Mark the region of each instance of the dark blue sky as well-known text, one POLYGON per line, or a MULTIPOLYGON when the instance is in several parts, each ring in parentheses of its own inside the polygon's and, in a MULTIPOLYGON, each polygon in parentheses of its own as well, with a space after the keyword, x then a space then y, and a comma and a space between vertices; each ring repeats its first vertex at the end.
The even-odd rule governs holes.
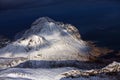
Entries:
MULTIPOLYGON (((110 42, 105 45, 109 44, 112 44, 117 43, 114 45, 118 44, 119 37, 120 33, 120 1, 118 0, 0 0, 0 33, 1 35, 5 35, 9 37, 13 37, 16 33, 25 29, 29 28, 32 22, 36 19, 40 17, 47 16, 54 19, 58 21, 61 21, 66 23, 70 23, 74 25, 78 28, 80 32, 83 36, 83 38, 87 39, 96 40, 104 42, 110 42), (115 39, 117 41, 112 42, 111 38, 115 39)), ((113 45, 109 45, 111 46, 113 45)))

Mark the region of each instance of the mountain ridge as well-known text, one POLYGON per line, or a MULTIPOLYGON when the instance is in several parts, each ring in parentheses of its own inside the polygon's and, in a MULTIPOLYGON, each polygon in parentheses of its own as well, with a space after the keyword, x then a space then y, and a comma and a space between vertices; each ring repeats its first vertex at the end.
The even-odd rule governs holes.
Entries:
POLYGON ((88 60, 92 58, 95 56, 92 56, 90 52, 90 48, 85 41, 82 40, 78 30, 73 26, 69 24, 65 24, 58 22, 55 21, 47 17, 43 17, 38 19, 32 24, 32 25, 30 29, 26 30, 22 37, 16 41, 12 43, 1 49, 0 50, 0 57, 12 57, 10 58, 19 57, 29 57, 31 61, 32 60, 75 60, 86 61, 90 61, 88 60))

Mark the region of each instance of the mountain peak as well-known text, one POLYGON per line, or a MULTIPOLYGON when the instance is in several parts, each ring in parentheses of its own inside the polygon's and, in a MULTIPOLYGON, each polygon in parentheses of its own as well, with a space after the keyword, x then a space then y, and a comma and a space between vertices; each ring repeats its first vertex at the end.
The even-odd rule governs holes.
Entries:
POLYGON ((44 17, 40 18, 33 22, 31 28, 26 31, 25 32, 23 36, 30 36, 31 34, 40 35, 38 34, 43 35, 41 34, 46 35, 55 34, 53 33, 58 34, 56 33, 60 34, 60 33, 64 35, 67 33, 71 34, 74 38, 78 39, 82 38, 81 37, 77 28, 74 26, 70 24, 65 24, 61 22, 54 21, 54 20, 48 17, 44 17))
POLYGON ((57 22, 47 17, 44 17, 37 19, 32 25, 30 29, 26 30, 22 37, 16 41, 12 43, 1 49, 0 50, 0 57, 11 57, 13 58, 18 57, 22 57, 29 58, 31 60, 74 60, 87 61, 92 57, 90 52, 90 48, 91 47, 87 46, 87 43, 81 39, 79 32, 76 27, 75 27, 70 24, 66 24, 59 22, 57 22))
POLYGON ((56 22, 54 20, 48 17, 42 17, 38 19, 32 23, 32 25, 36 25, 47 22, 56 22))

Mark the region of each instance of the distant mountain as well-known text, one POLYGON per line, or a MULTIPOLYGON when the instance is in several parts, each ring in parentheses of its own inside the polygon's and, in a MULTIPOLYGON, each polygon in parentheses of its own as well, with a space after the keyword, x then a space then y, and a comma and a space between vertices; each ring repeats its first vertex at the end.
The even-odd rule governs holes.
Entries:
POLYGON ((88 61, 94 57, 91 53, 92 50, 91 49, 87 44, 86 42, 82 40, 78 30, 73 26, 69 24, 65 24, 58 22, 55 21, 47 17, 43 17, 38 19, 32 24, 32 27, 24 32, 21 38, 14 42, 1 49, 0 50, 0 57, 5 57, 9 58, 22 57, 29 58, 29 60, 73 60, 88 61))

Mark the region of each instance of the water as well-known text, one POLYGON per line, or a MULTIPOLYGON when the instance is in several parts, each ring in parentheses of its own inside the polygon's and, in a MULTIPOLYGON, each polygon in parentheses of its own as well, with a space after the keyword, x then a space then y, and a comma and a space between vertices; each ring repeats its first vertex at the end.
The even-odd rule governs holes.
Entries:
MULTIPOLYGON (((89 1, 89 0, 84 1, 80 0, 63 0, 59 2, 49 3, 41 5, 42 4, 39 0, 35 0, 34 4, 30 3, 26 3, 26 5, 22 5, 22 4, 18 6, 7 7, 3 8, 5 7, 0 8, 0 33, 1 35, 5 35, 11 38, 18 32, 26 29, 30 27, 31 23, 35 20, 40 17, 47 16, 55 20, 64 22, 65 23, 69 23, 75 25, 79 30, 81 34, 83 39, 88 40, 96 41, 99 46, 106 46, 110 48, 118 49, 118 50, 120 49, 119 44, 120 46, 120 37, 119 39, 120 33, 120 2, 116 0, 108 0, 110 1, 105 0, 97 1, 93 0, 89 1)), ((50 0, 46 0, 48 1, 50 0)))

